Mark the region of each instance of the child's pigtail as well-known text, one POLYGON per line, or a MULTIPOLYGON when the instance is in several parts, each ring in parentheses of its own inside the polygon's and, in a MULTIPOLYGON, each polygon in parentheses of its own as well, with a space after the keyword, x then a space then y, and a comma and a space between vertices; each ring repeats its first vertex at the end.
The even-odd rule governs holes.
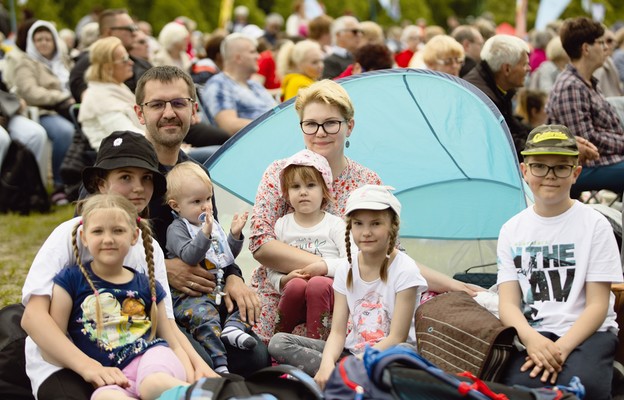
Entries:
POLYGON ((346 217, 345 242, 345 244, 347 257, 350 267, 348 271, 346 283, 347 288, 350 289, 352 286, 353 280, 352 265, 351 244, 350 235, 352 223, 351 217, 347 216, 346 217))
POLYGON ((76 259, 77 264, 81 272, 85 278, 87 282, 93 291, 95 297, 96 311, 96 338, 99 343, 102 331, 103 319, 102 312, 99 299, 99 293, 88 273, 86 269, 82 263, 78 246, 78 230, 82 224, 82 220, 75 225, 72 231, 72 243, 74 255, 76 259))
POLYGON ((146 259, 150 287, 151 301, 150 317, 152 325, 149 339, 150 341, 155 338, 158 325, 158 315, 156 291, 156 282, 154 269, 153 250, 151 231, 149 224, 146 220, 139 218, 137 224, 141 232, 146 259))
POLYGON ((382 282, 386 282, 388 273, 389 262, 390 256, 396 247, 399 230, 399 226, 400 222, 398 215, 393 211, 389 211, 391 214, 391 225, 389 235, 389 243, 386 257, 383 262, 380 271, 380 278, 382 282))

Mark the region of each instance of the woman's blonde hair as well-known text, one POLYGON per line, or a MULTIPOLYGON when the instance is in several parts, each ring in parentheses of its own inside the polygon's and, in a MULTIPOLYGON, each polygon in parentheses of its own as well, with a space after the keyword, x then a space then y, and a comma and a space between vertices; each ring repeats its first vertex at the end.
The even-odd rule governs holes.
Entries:
POLYGON ((291 41, 286 41, 279 49, 277 61, 277 72, 280 77, 283 77, 290 73, 300 73, 299 68, 299 64, 305 59, 308 52, 314 50, 322 51, 320 46, 317 42, 310 40, 303 40, 296 43, 296 44, 291 41))
POLYGON ((124 197, 116 194, 95 194, 80 202, 80 207, 82 218, 74 227, 72 231, 72 242, 74 255, 77 261, 78 266, 92 290, 96 299, 96 335, 99 342, 101 336, 103 320, 98 288, 96 287, 90 274, 82 263, 78 243, 79 239, 78 234, 79 229, 82 225, 85 232, 89 223, 89 218, 94 211, 102 210, 106 209, 111 210, 121 210, 127 218, 127 222, 132 229, 138 227, 141 231, 147 266, 151 299, 150 317, 152 325, 149 340, 153 340, 156 334, 157 328, 158 315, 156 295, 156 282, 154 268, 154 261, 151 229, 147 220, 139 218, 136 207, 132 202, 124 197))
MULTIPOLYGON (((390 217, 391 223, 389 235, 389 241, 386 255, 380 269, 380 279, 385 283, 387 279, 390 255, 396 247, 399 235, 400 219, 396 212, 390 208, 382 210, 370 210, 377 213, 387 213, 390 217)), ((346 284, 347 288, 351 289, 353 282, 353 276, 352 269, 353 263, 351 251, 351 244, 350 235, 352 227, 352 213, 345 216, 346 227, 345 234, 346 251, 347 257, 350 267, 348 272, 346 284)))
POLYGON ((119 47, 123 47, 123 44, 119 38, 113 36, 99 39, 92 44, 89 51, 89 55, 90 65, 85 74, 85 79, 90 82, 115 82, 113 75, 114 51, 119 47))
POLYGON ((464 51, 463 46, 452 37, 447 35, 438 35, 431 38, 424 46, 422 52, 422 57, 424 62, 428 67, 437 64, 438 60, 441 60, 449 58, 464 58, 464 51))
POLYGON ((303 111, 306 106, 315 102, 337 107, 345 120, 349 121, 353 119, 354 113, 353 105, 349 96, 345 89, 340 85, 332 80, 327 79, 316 82, 306 88, 300 89, 295 102, 295 108, 300 118, 303 118, 303 111))

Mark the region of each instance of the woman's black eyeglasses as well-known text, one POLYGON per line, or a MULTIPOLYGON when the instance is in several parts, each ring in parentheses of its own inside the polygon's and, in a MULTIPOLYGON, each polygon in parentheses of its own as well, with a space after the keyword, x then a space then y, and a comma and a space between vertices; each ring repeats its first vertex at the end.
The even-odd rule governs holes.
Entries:
POLYGON ((321 126, 326 134, 336 134, 340 131, 342 122, 348 122, 345 120, 329 120, 320 124, 314 121, 303 121, 299 123, 304 134, 309 135, 315 135, 318 131, 321 126))

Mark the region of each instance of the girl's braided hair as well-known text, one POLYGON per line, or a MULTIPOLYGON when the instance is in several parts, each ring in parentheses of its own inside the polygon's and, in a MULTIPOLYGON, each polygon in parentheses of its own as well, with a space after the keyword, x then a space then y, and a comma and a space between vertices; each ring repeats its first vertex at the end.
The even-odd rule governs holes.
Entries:
POLYGON ((81 210, 82 219, 74 227, 72 231, 72 245, 77 264, 96 297, 96 333, 98 341, 101 338, 103 318, 99 296, 99 292, 93 281, 92 277, 83 264, 80 256, 78 232, 81 226, 87 228, 90 215, 95 211, 106 209, 110 210, 115 209, 123 211, 127 217, 129 225, 133 228, 138 227, 141 232, 147 265, 151 298, 151 304, 150 317, 152 324, 149 340, 153 340, 155 336, 157 328, 158 315, 156 299, 156 282, 154 270, 153 249, 151 231, 149 224, 146 220, 139 218, 135 205, 123 196, 112 194, 95 194, 80 202, 77 209, 81 210))

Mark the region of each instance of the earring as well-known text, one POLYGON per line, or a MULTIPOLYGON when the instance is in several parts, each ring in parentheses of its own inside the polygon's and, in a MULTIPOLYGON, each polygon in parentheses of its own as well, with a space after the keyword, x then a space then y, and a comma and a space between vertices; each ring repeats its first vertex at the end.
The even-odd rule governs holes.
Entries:
POLYGON ((350 143, 348 138, 347 138, 345 143, 345 147, 348 148, 350 147, 350 143))

